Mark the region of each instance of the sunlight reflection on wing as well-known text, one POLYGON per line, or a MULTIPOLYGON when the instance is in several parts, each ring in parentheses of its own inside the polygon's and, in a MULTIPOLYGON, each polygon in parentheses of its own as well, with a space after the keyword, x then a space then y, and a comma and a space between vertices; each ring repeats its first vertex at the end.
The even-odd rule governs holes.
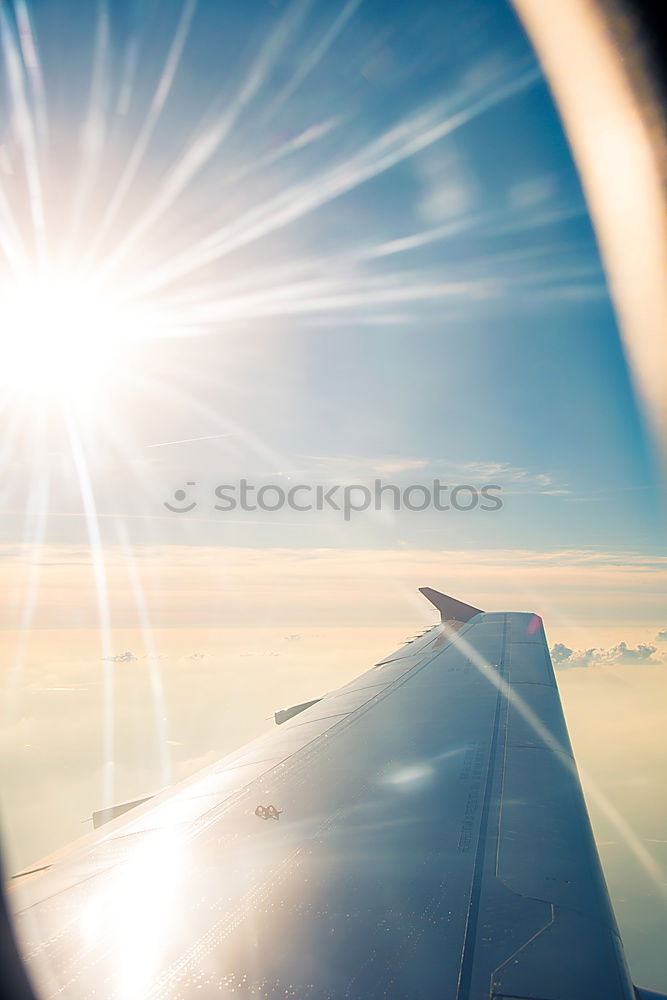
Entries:
POLYGON ((174 931, 171 905, 184 879, 187 856, 181 834, 168 828, 146 833, 109 884, 93 896, 83 908, 79 918, 82 943, 89 948, 111 945, 121 960, 114 973, 119 996, 139 999, 148 995, 160 965, 161 958, 174 931))
POLYGON ((590 798, 615 828, 619 836, 637 860, 653 885, 663 898, 667 901, 667 887, 664 883, 661 869, 631 826, 616 808, 608 797, 589 775, 578 768, 568 750, 560 744, 554 735, 542 722, 513 686, 507 683, 496 670, 488 669, 489 665, 473 646, 458 632, 445 624, 444 629, 453 644, 459 647, 484 678, 499 690, 516 709, 544 745, 557 752, 560 763, 573 774, 575 783, 582 781, 590 798))

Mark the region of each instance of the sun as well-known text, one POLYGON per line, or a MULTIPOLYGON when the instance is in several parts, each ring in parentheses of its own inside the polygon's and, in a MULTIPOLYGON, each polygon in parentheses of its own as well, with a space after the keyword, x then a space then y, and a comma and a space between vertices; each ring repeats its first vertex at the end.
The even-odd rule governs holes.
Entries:
POLYGON ((91 397, 103 379, 113 372, 118 362, 122 345, 145 335, 145 323, 140 311, 124 303, 119 297, 100 291, 94 282, 74 273, 52 271, 0 283, 0 383, 5 390, 47 398, 60 398, 75 401, 91 397))

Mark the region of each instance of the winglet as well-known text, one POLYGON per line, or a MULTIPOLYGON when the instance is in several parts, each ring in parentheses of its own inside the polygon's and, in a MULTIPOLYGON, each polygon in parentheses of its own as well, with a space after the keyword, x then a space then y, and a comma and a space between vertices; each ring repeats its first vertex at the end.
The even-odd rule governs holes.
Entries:
POLYGON ((440 611, 442 621, 453 621, 465 623, 477 614, 485 613, 479 609, 466 604, 439 592, 431 588, 419 588, 420 592, 440 611))

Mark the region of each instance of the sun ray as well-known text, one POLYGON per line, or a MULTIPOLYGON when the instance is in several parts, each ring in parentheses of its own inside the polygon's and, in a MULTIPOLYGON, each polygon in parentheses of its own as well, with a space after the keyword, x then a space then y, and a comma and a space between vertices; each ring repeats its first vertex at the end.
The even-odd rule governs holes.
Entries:
POLYGON ((226 180, 226 184, 231 187, 247 179, 253 174, 266 169, 293 153, 301 151, 311 145, 319 142, 342 124, 342 116, 334 116, 320 123, 309 127, 290 140, 284 143, 263 157, 255 160, 233 174, 226 180))
POLYGON ((196 9, 198 0, 185 0, 181 12, 172 42, 166 57, 164 66, 143 125, 129 154, 127 161, 95 235, 91 242, 83 261, 84 267, 93 263, 141 166, 156 126, 168 99, 175 79, 196 9))
POLYGON ((6 72, 12 100, 12 110, 13 124, 21 148, 28 191, 29 203, 38 258, 43 260, 47 252, 46 225, 39 160, 38 141, 25 83, 25 74, 20 53, 20 49, 8 20, 5 6, 0 4, 0 39, 5 59, 6 72))
POLYGON ((30 266, 27 248, 11 208, 10 202, 1 183, 0 184, 0 247, 13 274, 17 278, 26 274, 30 266))
MULTIPOLYGON (((294 222, 442 139, 499 103, 534 85, 543 75, 538 68, 533 66, 474 99, 460 110, 442 117, 442 108, 433 109, 405 119, 367 144, 350 159, 310 180, 296 184, 229 224, 215 231, 161 267, 148 272, 139 286, 140 291, 153 291, 194 272, 294 222)), ((103 274, 115 267, 119 260, 118 255, 111 255, 102 269, 103 274)))
MULTIPOLYGON (((241 281, 194 286, 156 302, 169 318, 173 328, 182 336, 201 335, 233 322, 271 317, 329 313, 406 304, 435 303, 445 300, 482 308, 511 294, 543 298, 557 289, 560 294, 596 294, 604 289, 602 274, 598 266, 585 267, 573 258, 572 266, 556 268, 546 263, 547 252, 534 249, 477 257, 465 266, 453 264, 445 277, 437 270, 396 270, 379 274, 352 267, 352 260, 345 257, 297 262, 293 265, 246 274, 241 281)), ((357 263, 376 256, 375 250, 356 254, 357 263)), ((384 257, 410 248, 388 247, 384 257)))
POLYGON ((103 276, 116 267, 146 234, 164 215, 219 149, 236 123, 239 116, 256 96, 265 81, 269 71, 304 16, 311 0, 299 0, 288 8, 276 30, 266 41, 251 67, 236 96, 215 123, 197 136, 189 145, 178 162, 171 169, 152 202, 129 229, 123 239, 107 256, 97 271, 103 276))
POLYGON ((121 77, 118 87, 118 93, 114 111, 115 119, 124 119, 129 111, 133 94, 136 88, 136 81, 140 63, 141 47, 141 34, 137 30, 129 39, 126 46, 121 77))
POLYGON ((45 434, 45 420, 41 420, 34 429, 33 454, 29 492, 24 519, 23 544, 24 550, 29 553, 29 562, 18 626, 18 638, 13 658, 9 668, 3 699, 3 719, 7 724, 15 713, 25 655, 37 606, 41 575, 41 561, 46 532, 49 509, 50 485, 49 469, 43 467, 43 442, 45 434))
POLYGON ((278 109, 282 107, 296 92, 321 61, 360 6, 363 0, 347 0, 330 26, 316 45, 300 60, 296 70, 291 78, 268 106, 261 119, 263 124, 272 118, 278 109))
POLYGON ((129 577, 134 602, 146 655, 152 699, 156 746, 162 783, 165 787, 172 782, 171 764, 168 751, 169 730, 165 694, 147 601, 133 549, 128 537, 127 527, 121 518, 115 518, 115 528, 129 577))
POLYGON ((80 150, 80 166, 76 182, 67 235, 61 247, 61 258, 64 265, 76 254, 84 213, 100 168, 108 126, 107 115, 110 88, 108 66, 110 42, 110 20, 108 0, 97 0, 97 22, 92 59, 92 66, 87 111, 84 117, 79 138, 80 150))
POLYGON ((114 673, 112 659, 112 637, 111 616, 104 550, 97 513, 96 500, 75 415, 66 407, 65 416, 72 458, 76 472, 86 524, 92 562, 97 606, 103 681, 102 765, 103 771, 102 796, 103 809, 113 805, 114 794, 115 748, 114 732, 115 720, 115 696, 114 673))
MULTIPOLYGON (((286 263, 248 270, 237 275, 227 283, 193 284, 169 297, 155 300, 171 312, 192 301, 203 303, 214 302, 216 294, 220 298, 232 296, 246 286, 249 291, 257 287, 267 290, 300 280, 307 281, 325 274, 329 276, 340 274, 346 283, 349 279, 349 268, 362 263, 411 251, 436 242, 444 242, 469 233, 482 232, 488 236, 493 236, 526 231, 573 218, 581 217, 585 210, 582 204, 559 207, 520 216, 512 209, 494 210, 460 215, 435 228, 414 233, 388 242, 357 246, 324 256, 311 255, 301 258, 294 258, 286 263)), ((502 258, 497 255, 493 258, 476 257, 474 265, 477 272, 489 266, 495 271, 502 258)), ((525 256, 529 263, 533 261, 538 251, 532 250, 525 256)), ((129 297, 141 291, 130 285, 126 290, 129 297)), ((400 276, 395 275, 388 278, 392 282, 400 276)), ((413 272, 405 277, 414 280, 413 272)), ((581 267, 577 266, 577 273, 581 273, 581 267)))
POLYGON ((37 46, 28 5, 26 0, 15 0, 15 8, 19 42, 24 66, 31 86, 36 135, 40 145, 45 146, 48 142, 48 124, 46 90, 37 46))

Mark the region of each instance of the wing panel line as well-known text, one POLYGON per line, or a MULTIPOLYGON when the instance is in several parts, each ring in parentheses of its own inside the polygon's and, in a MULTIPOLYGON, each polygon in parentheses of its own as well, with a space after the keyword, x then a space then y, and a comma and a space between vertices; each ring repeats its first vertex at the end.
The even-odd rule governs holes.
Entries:
MULTIPOLYGON (((498 747, 502 704, 505 699, 502 683, 498 689, 493 728, 488 758, 484 796, 474 865, 471 891, 465 930, 456 1000, 469 1000, 473 967, 484 867, 484 860, 487 846, 486 837, 488 828, 494 780, 496 755, 498 747)), ((503 630, 501 662, 498 667, 499 677, 503 681, 507 651, 507 637, 508 625, 505 617, 503 630)))

